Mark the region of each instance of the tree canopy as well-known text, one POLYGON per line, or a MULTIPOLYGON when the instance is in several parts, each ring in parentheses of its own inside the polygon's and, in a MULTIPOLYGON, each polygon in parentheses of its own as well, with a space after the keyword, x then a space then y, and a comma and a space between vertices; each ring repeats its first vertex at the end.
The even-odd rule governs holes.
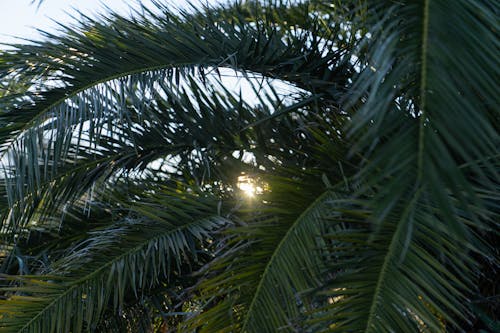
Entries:
POLYGON ((110 11, 94 19, 86 16, 35 42, 16 44, 0 53, 0 183, 0 332, 449 332, 498 330, 498 228, 500 200, 498 84, 498 2, 485 0, 369 0, 315 1, 245 1, 175 11, 158 1, 155 9, 140 8, 129 18, 110 11), (239 90, 232 86, 244 82, 239 90))

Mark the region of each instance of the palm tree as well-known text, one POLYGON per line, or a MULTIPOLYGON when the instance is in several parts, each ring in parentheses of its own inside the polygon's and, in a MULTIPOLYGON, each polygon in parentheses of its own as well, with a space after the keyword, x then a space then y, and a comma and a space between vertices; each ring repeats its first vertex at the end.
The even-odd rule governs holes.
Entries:
POLYGON ((0 137, 3 168, 2 189, 0 332, 158 331, 205 332, 426 332, 496 330, 498 303, 493 275, 498 267, 497 253, 499 200, 498 97, 495 79, 498 75, 497 2, 488 0, 356 1, 246 2, 176 12, 157 2, 155 11, 143 8, 130 18, 109 12, 96 20, 87 17, 40 40, 0 53, 0 82, 19 87, 1 98, 0 137), (241 93, 224 84, 226 74, 247 82, 241 93))

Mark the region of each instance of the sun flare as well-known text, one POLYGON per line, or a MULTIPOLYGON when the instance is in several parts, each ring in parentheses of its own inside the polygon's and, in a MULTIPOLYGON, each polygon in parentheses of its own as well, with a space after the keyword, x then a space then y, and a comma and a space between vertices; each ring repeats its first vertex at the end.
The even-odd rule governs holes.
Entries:
POLYGON ((256 181, 251 177, 247 175, 243 174, 240 176, 238 176, 237 185, 238 189, 241 190, 244 195, 251 198, 255 196, 257 194, 262 194, 264 189, 256 183, 256 181))
POLYGON ((256 189, 254 185, 250 183, 239 183, 238 187, 245 195, 251 197, 255 196, 256 189))

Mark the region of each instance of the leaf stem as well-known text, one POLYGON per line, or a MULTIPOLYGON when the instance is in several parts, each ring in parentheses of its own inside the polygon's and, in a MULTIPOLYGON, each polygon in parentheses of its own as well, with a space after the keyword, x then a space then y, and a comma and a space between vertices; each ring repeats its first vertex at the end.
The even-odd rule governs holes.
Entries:
POLYGON ((422 40, 421 62, 420 85, 420 96, 421 100, 420 107, 420 119, 418 157, 418 169, 417 182, 419 183, 423 178, 424 153, 425 141, 425 126, 427 114, 426 110, 427 96, 427 68, 429 23, 429 8, 430 0, 425 0, 424 4, 423 13, 422 40))

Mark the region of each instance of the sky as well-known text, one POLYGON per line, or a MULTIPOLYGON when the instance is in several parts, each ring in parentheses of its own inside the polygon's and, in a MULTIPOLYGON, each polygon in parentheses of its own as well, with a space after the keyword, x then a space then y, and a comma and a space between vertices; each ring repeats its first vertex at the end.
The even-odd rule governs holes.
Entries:
MULTIPOLYGON (((31 0, 0 0, 0 43, 12 43, 20 40, 12 37, 21 37, 31 39, 36 39, 40 36, 35 28, 53 32, 57 24, 53 20, 60 23, 70 23, 75 19, 72 19, 70 13, 74 14, 76 9, 92 17, 97 13, 102 12, 103 4, 116 11, 122 14, 130 13, 129 5, 133 5, 137 6, 137 0, 128 1, 122 0, 44 0, 41 5, 31 4, 31 0)), ((171 4, 176 7, 181 6, 185 6, 190 0, 171 0, 162 2, 171 4)), ((151 0, 141 1, 144 5, 151 5, 151 0)), ((0 49, 6 47, 0 45, 0 49)))

